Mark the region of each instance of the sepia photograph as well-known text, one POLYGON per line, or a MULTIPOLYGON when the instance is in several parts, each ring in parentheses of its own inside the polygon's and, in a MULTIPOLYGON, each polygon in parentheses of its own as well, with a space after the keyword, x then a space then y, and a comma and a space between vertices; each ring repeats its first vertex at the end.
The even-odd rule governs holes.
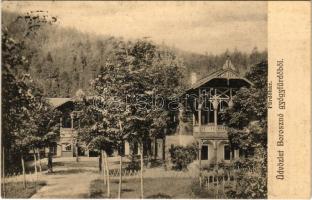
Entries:
MULTIPOLYGON (((15 198, 56 199, 73 198, 77 199, 112 198, 138 199, 143 198, 162 199, 268 199, 268 110, 272 105, 272 89, 268 81, 268 1, 151 2, 137 1, 3 1, 1 11, 2 51, 1 68, 1 198, 15 198)), ((277 178, 284 179, 282 172, 277 178)))

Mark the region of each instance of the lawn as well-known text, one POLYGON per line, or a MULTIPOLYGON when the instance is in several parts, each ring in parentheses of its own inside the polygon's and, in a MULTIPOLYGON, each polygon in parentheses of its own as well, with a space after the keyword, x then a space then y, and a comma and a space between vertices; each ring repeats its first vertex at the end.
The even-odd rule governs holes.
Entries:
POLYGON ((98 162, 94 161, 78 161, 80 162, 72 161, 55 161, 57 162, 53 162, 53 167, 58 167, 58 166, 74 168, 86 168, 84 167, 98 168, 98 162))
MULTIPOLYGON (((27 187, 28 188, 24 189, 23 182, 8 182, 10 183, 5 183, 5 188, 1 190, 1 197, 4 198, 29 198, 34 194, 36 193, 36 189, 35 184, 34 182, 27 182, 27 187), (4 194, 5 191, 5 196, 4 194)), ((38 190, 46 184, 44 181, 40 181, 37 185, 37 190, 38 190)))
MULTIPOLYGON (((205 192, 204 196, 200 195, 201 196, 195 195, 193 191, 194 185, 193 184, 195 180, 191 178, 144 178, 144 198, 176 198, 174 199, 181 198, 206 198, 213 197, 206 193, 205 192)), ((127 179, 123 180, 122 189, 122 198, 140 198, 140 179, 136 178, 134 179, 127 179)), ((91 182, 90 189, 90 198, 106 198, 106 189, 103 193, 103 179, 98 179, 91 182)), ((118 180, 114 179, 116 180, 111 180, 111 198, 117 198, 118 192, 118 180)))

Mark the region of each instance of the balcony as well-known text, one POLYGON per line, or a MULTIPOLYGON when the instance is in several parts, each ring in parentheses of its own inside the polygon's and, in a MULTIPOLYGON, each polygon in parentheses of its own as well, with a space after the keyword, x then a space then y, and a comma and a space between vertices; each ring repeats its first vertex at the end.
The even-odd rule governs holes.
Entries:
POLYGON ((222 125, 218 125, 216 126, 211 124, 204 124, 206 125, 201 125, 201 129, 199 131, 199 127, 198 125, 194 125, 193 128, 193 134, 195 138, 200 138, 217 139, 227 139, 228 137, 227 131, 227 127, 222 125))
POLYGON ((60 131, 60 136, 63 137, 73 137, 73 134, 77 133, 76 132, 76 130, 71 128, 61 128, 60 131))

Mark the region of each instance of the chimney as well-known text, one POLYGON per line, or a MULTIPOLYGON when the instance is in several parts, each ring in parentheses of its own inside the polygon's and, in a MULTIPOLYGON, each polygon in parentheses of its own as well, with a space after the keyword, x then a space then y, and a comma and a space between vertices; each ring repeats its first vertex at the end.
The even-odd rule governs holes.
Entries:
POLYGON ((195 72, 191 72, 190 79, 192 85, 196 83, 197 81, 197 74, 195 72))
POLYGON ((222 68, 225 69, 231 69, 235 71, 236 71, 236 70, 230 59, 230 56, 227 56, 227 58, 222 68))

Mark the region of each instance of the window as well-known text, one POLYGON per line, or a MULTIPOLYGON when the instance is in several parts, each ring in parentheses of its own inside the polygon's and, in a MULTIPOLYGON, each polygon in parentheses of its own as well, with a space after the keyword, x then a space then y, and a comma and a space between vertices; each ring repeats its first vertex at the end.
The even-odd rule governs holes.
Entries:
POLYGON ((201 152, 201 160, 208 160, 208 145, 202 145, 201 152))
POLYGON ((224 145, 224 160, 230 160, 231 156, 231 150, 229 145, 224 145))
POLYGON ((62 144, 62 151, 71 151, 72 149, 72 148, 71 144, 65 143, 66 144, 62 144))
POLYGON ((243 155, 244 155, 242 150, 241 149, 237 150, 239 151, 239 157, 243 157, 243 155))
POLYGON ((133 155, 138 155, 139 153, 139 146, 137 142, 134 142, 132 148, 133 155))

